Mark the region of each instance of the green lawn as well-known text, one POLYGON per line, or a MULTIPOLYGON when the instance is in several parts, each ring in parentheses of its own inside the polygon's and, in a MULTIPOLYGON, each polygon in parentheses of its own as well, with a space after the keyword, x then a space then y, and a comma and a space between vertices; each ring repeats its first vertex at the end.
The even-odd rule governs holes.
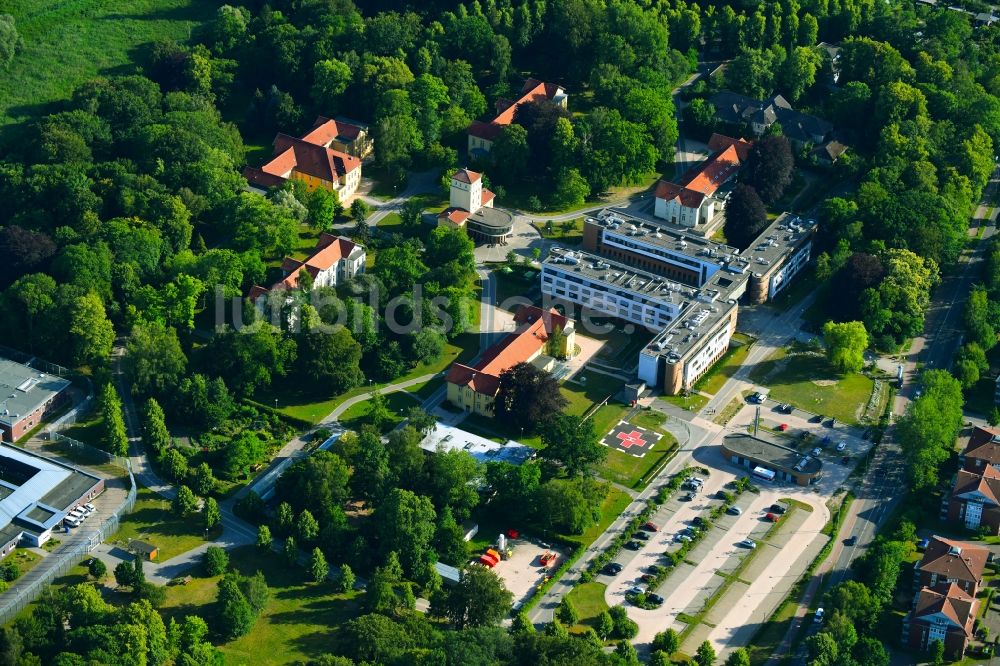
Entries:
POLYGON ((192 28, 212 17, 220 3, 195 0, 0 0, 0 13, 12 14, 25 46, 0 78, 0 143, 23 137, 12 125, 52 110, 54 102, 68 99, 76 86, 94 77, 136 72, 135 60, 144 57, 143 46, 157 39, 188 40, 192 28))
MULTIPOLYGON (((305 569, 291 569, 283 564, 275 565, 274 555, 265 555, 250 546, 230 551, 230 566, 246 576, 262 570, 270 589, 270 600, 249 634, 220 646, 228 664, 281 664, 304 663, 331 651, 331 639, 336 626, 360 613, 356 599, 358 593, 336 594, 331 583, 318 585, 306 582, 305 569)), ((169 586, 167 600, 162 610, 168 617, 196 613, 207 619, 211 626, 214 610, 211 605, 216 598, 218 577, 210 578, 193 578, 187 585, 169 586)))
POLYGON ((517 297, 526 301, 530 300, 527 294, 534 287, 538 285, 538 269, 528 265, 504 266, 494 273, 496 285, 496 303, 501 306, 507 305, 506 309, 511 310, 516 303, 509 303, 511 299, 517 297))
POLYGON ((585 547, 590 545, 597 537, 604 533, 619 515, 628 507, 632 500, 628 494, 621 490, 612 486, 601 505, 601 517, 598 523, 592 526, 581 535, 566 537, 578 542, 585 547))
POLYGON ((737 344, 738 340, 735 335, 729 350, 719 361, 694 384, 695 391, 701 391, 715 395, 743 364, 750 350, 751 340, 745 336, 741 337, 747 341, 737 344))
POLYGON ((582 216, 577 218, 563 222, 536 222, 532 224, 544 238, 556 241, 567 246, 576 245, 582 242, 584 221, 586 219, 582 216))
POLYGON ((135 508, 121 522, 119 531, 110 538, 110 542, 120 541, 124 547, 130 539, 139 539, 155 545, 159 550, 157 561, 162 562, 198 546, 204 543, 204 533, 198 518, 181 518, 174 515, 171 509, 170 502, 148 489, 139 488, 135 508))
POLYGON ((394 212, 387 215, 377 223, 377 227, 388 232, 402 232, 402 219, 400 215, 394 212))
POLYGON ((561 387, 561 393, 569 401, 565 411, 571 414, 582 415, 595 404, 617 394, 625 382, 614 377, 591 371, 586 370, 574 376, 573 381, 565 382, 561 387))
POLYGON ((578 627, 590 626, 596 628, 597 618, 610 608, 605 600, 606 585, 602 583, 591 582, 579 584, 571 590, 567 597, 577 610, 579 617, 578 627))
MULTIPOLYGON (((412 407, 419 406, 419 401, 405 391, 400 391, 385 395, 391 418, 383 424, 382 429, 383 433, 388 432, 401 422, 412 407)), ((339 420, 346 429, 360 430, 361 426, 369 423, 370 401, 366 400, 353 405, 342 414, 339 420)))
POLYGON ((640 411, 629 421, 634 425, 653 430, 663 434, 662 438, 646 451, 645 455, 641 458, 613 449, 608 450, 608 456, 598 473, 603 477, 631 488, 638 486, 640 481, 646 477, 650 470, 659 464, 665 455, 669 454, 677 445, 677 439, 662 428, 667 416, 659 412, 651 411, 640 411))
POLYGON ((658 399, 686 410, 694 412, 699 410, 708 402, 709 398, 703 395, 696 393, 691 393, 686 396, 681 395, 661 396, 658 399))
POLYGON ((779 350, 775 355, 757 366, 752 376, 754 380, 770 388, 770 397, 777 401, 786 402, 807 411, 833 417, 842 422, 857 423, 859 410, 866 405, 873 389, 873 380, 861 374, 840 375, 833 370, 823 356, 813 353, 790 353, 785 350, 779 350))

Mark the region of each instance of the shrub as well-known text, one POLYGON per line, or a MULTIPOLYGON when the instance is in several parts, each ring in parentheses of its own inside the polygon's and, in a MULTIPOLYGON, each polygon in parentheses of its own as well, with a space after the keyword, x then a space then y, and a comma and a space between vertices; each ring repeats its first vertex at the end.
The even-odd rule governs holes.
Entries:
POLYGON ((202 562, 207 576, 215 576, 223 574, 229 566, 229 558, 224 549, 216 546, 209 546, 204 553, 202 562))

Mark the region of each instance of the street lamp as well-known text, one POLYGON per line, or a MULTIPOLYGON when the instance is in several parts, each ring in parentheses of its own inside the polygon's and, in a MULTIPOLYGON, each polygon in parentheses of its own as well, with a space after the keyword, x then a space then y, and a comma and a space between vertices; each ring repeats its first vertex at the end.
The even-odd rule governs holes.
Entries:
POLYGON ((275 410, 279 409, 278 408, 278 400, 276 397, 274 400, 275 406, 275 410))

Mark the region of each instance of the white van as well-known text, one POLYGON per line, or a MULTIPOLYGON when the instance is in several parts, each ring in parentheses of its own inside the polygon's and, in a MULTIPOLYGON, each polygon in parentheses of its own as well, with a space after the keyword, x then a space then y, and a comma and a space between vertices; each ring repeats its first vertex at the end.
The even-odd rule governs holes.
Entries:
POLYGON ((71 516, 67 515, 63 520, 64 525, 74 528, 78 527, 80 522, 71 516))

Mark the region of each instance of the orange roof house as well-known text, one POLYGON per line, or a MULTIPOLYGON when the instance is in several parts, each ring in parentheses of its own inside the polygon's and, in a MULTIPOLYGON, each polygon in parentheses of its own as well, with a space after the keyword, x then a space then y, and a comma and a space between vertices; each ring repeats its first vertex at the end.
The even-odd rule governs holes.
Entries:
MULTIPOLYGON (((573 322, 553 309, 546 310, 533 306, 521 306, 515 315, 516 330, 499 342, 486 349, 477 363, 471 366, 455 362, 447 372, 448 399, 452 404, 466 411, 493 417, 493 406, 500 384, 500 375, 505 371, 522 362, 535 362, 543 356, 546 346, 555 330, 561 330, 566 337, 565 352, 571 355, 575 344, 575 333, 573 322)), ((543 369, 549 370, 555 360, 545 355, 542 365, 543 369)))
POLYGON ((975 427, 961 456, 963 469, 971 471, 980 472, 987 466, 1000 467, 1000 430, 993 428, 975 427))
POLYGON ((916 565, 914 572, 916 587, 932 587, 942 582, 955 583, 968 594, 975 596, 983 580, 984 570, 989 557, 989 550, 979 546, 949 539, 936 535, 931 538, 921 561, 916 565))
POLYGON ((697 228, 710 222, 715 216, 715 193, 738 172, 748 156, 752 144, 741 138, 737 139, 713 133, 708 145, 713 154, 699 165, 685 173, 677 183, 660 180, 654 193, 655 199, 654 216, 664 219, 683 226, 697 228))
POLYGON ((316 144, 342 152, 360 159, 364 159, 372 152, 373 142, 368 131, 368 125, 344 118, 331 119, 319 115, 314 122, 313 128, 301 139, 310 143, 316 144))
POLYGON ((919 652, 925 652, 935 640, 943 641, 946 655, 951 659, 959 660, 963 657, 969 641, 973 635, 975 621, 979 608, 979 601, 954 583, 943 583, 932 587, 925 587, 920 590, 915 600, 914 608, 907 618, 905 633, 909 647, 919 652))
POLYGON ((318 287, 329 286, 334 287, 364 272, 366 255, 365 248, 346 238, 322 232, 317 242, 317 246, 312 254, 302 262, 286 256, 280 268, 284 277, 268 289, 260 286, 254 286, 248 296, 253 302, 273 290, 292 290, 298 288, 301 271, 305 270, 313 278, 313 286, 318 287))
POLYGON ((504 127, 512 123, 518 107, 523 104, 544 101, 548 101, 566 108, 568 101, 568 96, 563 88, 555 84, 543 82, 529 77, 522 88, 520 97, 516 100, 498 100, 496 106, 497 115, 491 122, 473 121, 468 130, 468 149, 470 154, 481 153, 487 153, 491 150, 492 144, 504 127))
POLYGON ((336 138, 330 135, 337 130, 333 121, 320 117, 321 122, 303 138, 295 138, 279 132, 273 141, 274 157, 260 168, 246 167, 242 173, 252 189, 261 190, 272 187, 279 187, 290 179, 302 181, 311 189, 319 187, 335 192, 343 203, 356 191, 361 175, 361 158, 329 147, 336 138))

